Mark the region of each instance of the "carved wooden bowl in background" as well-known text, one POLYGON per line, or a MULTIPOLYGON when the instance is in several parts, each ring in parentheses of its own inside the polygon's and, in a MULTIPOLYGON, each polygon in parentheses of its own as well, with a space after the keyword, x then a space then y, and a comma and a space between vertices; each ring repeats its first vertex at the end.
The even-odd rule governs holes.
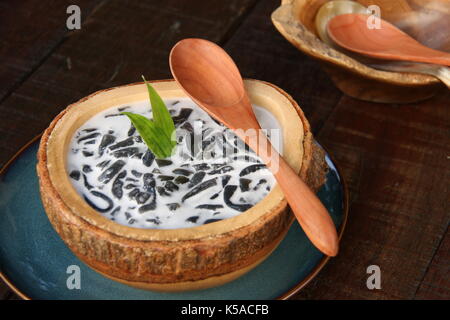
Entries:
MULTIPOLYGON (((275 26, 282 35, 297 48, 306 54, 320 60, 323 67, 337 87, 346 94, 352 97, 367 101, 387 103, 408 103, 423 100, 431 97, 444 86, 437 78, 427 75, 415 73, 388 72, 374 69, 342 52, 336 50, 320 40, 315 29, 314 21, 317 11, 327 0, 282 0, 281 6, 272 13, 272 20, 275 26)), ((435 49, 450 52, 450 0, 358 0, 358 2, 366 6, 375 4, 381 8, 381 17, 397 26, 420 42, 435 49)))

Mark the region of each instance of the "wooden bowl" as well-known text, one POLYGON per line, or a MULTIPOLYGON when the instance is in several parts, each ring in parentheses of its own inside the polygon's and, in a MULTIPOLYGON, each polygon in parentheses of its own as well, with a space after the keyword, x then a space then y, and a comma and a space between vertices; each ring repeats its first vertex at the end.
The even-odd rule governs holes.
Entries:
MULTIPOLYGON (((175 229, 139 229, 118 224, 104 217, 88 205, 77 193, 69 180, 66 168, 66 160, 69 143, 74 132, 92 116, 105 109, 122 104, 149 99, 146 88, 142 82, 97 92, 69 106, 55 118, 42 137, 38 154, 37 170, 39 178, 41 197, 50 222, 69 248, 83 261, 95 270, 114 280, 140 288, 164 291, 176 291, 198 289, 216 286, 232 280, 252 269, 267 257, 282 240, 294 219, 289 210, 279 187, 275 186, 269 194, 255 206, 240 215, 214 223, 191 228, 175 229)), ((313 189, 317 189, 325 180, 324 153, 313 142, 309 124, 295 101, 285 92, 271 84, 254 80, 245 80, 251 101, 271 111, 282 126, 285 158, 289 163, 313 189)), ((186 97, 174 80, 164 80, 151 83, 163 98, 186 97)))
MULTIPOLYGON (((408 103, 423 100, 431 97, 444 86, 439 80, 432 76, 415 73, 405 73, 381 71, 370 67, 342 52, 336 50, 320 40, 316 32, 314 22, 317 11, 327 0, 282 0, 282 5, 272 13, 272 20, 275 26, 282 35, 296 47, 306 54, 318 59, 337 87, 346 94, 352 97, 367 101, 389 103, 408 103)), ((397 1, 375 0, 357 0, 364 5, 376 4, 380 6, 382 18, 395 24, 425 44, 437 49, 448 51, 450 46, 450 39, 446 36, 438 36, 446 31, 441 23, 432 23, 422 28, 417 27, 419 23, 428 17, 428 21, 433 17, 441 16, 449 21, 449 16, 438 6, 431 7, 424 0, 401 0, 397 1), (433 26, 437 26, 433 33, 433 26), (432 33, 437 35, 431 37, 432 33)), ((443 3, 443 7, 450 5, 441 0, 436 0, 443 3)), ((449 26, 447 21, 447 31, 449 26)))

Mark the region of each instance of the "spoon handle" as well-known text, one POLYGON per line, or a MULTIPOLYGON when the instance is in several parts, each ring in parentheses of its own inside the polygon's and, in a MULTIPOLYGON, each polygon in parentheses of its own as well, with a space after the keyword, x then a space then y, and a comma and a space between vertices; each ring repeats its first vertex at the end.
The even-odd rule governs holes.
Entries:
POLYGON ((419 73, 431 75, 439 79, 450 89, 450 68, 439 65, 419 63, 409 62, 383 62, 385 63, 370 64, 369 66, 373 68, 388 71, 402 72, 415 73, 419 73))
POLYGON ((274 173, 278 183, 284 193, 286 199, 305 233, 314 245, 322 252, 329 256, 335 256, 338 251, 338 238, 335 226, 328 212, 316 195, 287 163, 280 155, 279 166, 278 171, 274 173))
MULTIPOLYGON (((430 54, 426 55, 425 54, 426 50, 424 48, 423 53, 423 55, 417 54, 398 56, 393 57, 394 60, 408 61, 412 61, 424 63, 434 64, 439 65, 450 66, 450 55, 439 54, 431 55, 431 53, 435 53, 431 49, 429 50, 430 54)), ((389 58, 389 56, 386 57, 389 58)))
POLYGON ((334 224, 327 210, 316 195, 281 156, 277 152, 273 147, 268 139, 263 134, 259 134, 258 138, 248 139, 244 139, 249 145, 260 157, 263 160, 274 175, 278 184, 282 190, 289 205, 305 233, 310 240, 320 251, 329 256, 336 256, 338 251, 338 235, 334 224))

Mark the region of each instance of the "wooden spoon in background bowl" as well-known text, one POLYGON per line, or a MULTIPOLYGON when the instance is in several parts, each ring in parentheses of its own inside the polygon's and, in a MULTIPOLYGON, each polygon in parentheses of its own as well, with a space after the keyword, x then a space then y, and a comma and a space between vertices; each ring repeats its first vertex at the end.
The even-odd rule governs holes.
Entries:
POLYGON ((330 20, 327 26, 328 35, 335 43, 344 48, 351 51, 368 56, 380 59, 410 61, 420 62, 450 66, 450 54, 429 48, 421 44, 393 25, 386 21, 380 19, 380 28, 368 28, 368 20, 369 16, 362 14, 345 14, 337 16, 330 20))

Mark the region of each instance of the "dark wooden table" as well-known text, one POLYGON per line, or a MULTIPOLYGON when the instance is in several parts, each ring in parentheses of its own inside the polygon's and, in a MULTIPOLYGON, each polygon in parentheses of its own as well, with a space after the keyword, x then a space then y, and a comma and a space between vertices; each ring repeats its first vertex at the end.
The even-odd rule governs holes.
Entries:
MULTIPOLYGON (((19 148, 44 130, 54 116, 70 103, 100 89, 138 81, 143 73, 149 79, 162 79, 171 77, 168 65, 168 51, 178 40, 188 37, 200 37, 214 41, 224 47, 236 61, 244 76, 272 82, 290 93, 300 104, 310 121, 317 139, 327 148, 337 161, 349 186, 351 204, 347 228, 341 243, 341 251, 306 288, 296 295, 293 299, 450 299, 450 235, 449 231, 450 209, 450 116, 450 91, 446 90, 426 102, 404 105, 392 105, 363 102, 345 96, 337 89, 315 61, 299 52, 280 36, 271 23, 270 14, 279 4, 279 0, 180 0, 124 1, 102 0, 14 1, 0 1, 0 166, 4 164, 19 148), (81 9, 82 17, 81 30, 71 31, 66 28, 66 7, 76 3, 81 9), (368 265, 378 265, 381 269, 381 290, 369 290, 366 285, 368 265)), ((4 284, 0 283, 0 299, 18 299, 4 284)))

